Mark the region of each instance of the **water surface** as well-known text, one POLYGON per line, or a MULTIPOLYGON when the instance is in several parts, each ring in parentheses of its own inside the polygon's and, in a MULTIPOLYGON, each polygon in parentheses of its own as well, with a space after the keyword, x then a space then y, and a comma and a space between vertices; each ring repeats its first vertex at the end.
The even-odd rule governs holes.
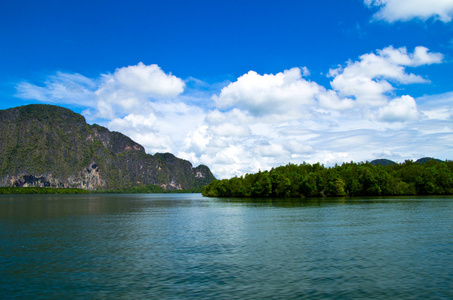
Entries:
POLYGON ((196 299, 305 299, 385 299, 453 299, 453 197, 443 197, 292 200, 287 201, 267 200, 253 202, 236 199, 205 198, 198 194, 150 194, 146 195, 16 195, 0 197, 0 298, 55 298, 196 299))

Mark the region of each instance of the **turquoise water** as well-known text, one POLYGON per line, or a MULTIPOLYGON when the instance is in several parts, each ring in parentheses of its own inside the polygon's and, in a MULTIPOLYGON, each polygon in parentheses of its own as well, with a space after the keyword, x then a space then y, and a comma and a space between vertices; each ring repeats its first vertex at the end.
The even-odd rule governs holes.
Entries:
POLYGON ((152 299, 379 299, 453 299, 453 197, 414 198, 298 200, 287 201, 265 200, 252 203, 235 199, 205 198, 198 194, 145 195, 17 195, 0 197, 0 298, 35 299, 87 298, 152 299))

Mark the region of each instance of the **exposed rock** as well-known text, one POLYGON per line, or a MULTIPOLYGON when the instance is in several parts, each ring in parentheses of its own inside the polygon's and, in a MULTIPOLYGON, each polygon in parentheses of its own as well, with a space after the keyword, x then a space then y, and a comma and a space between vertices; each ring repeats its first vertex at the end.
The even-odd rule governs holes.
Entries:
POLYGON ((106 182, 100 175, 99 169, 97 165, 93 162, 81 171, 77 176, 71 175, 68 179, 69 187, 77 187, 88 190, 94 190, 99 187, 106 187, 106 182))

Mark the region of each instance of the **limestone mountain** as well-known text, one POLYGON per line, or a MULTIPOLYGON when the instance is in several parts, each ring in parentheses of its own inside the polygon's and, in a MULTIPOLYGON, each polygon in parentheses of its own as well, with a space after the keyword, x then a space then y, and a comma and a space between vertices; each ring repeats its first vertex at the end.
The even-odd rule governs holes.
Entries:
POLYGON ((89 190, 104 189, 116 189, 152 185, 158 185, 165 189, 190 189, 202 187, 215 179, 208 167, 203 165, 193 168, 190 162, 180 159, 169 153, 152 155, 146 154, 143 147, 119 132, 112 132, 103 126, 87 124, 83 116, 65 108, 51 105, 28 105, 0 111, 0 186, 24 186, 65 187, 80 188, 89 190))

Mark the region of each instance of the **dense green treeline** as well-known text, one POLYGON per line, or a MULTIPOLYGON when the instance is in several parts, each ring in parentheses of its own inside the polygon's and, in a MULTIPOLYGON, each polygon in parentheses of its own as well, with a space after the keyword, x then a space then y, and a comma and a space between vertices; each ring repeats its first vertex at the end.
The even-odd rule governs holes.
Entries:
POLYGON ((35 187, 0 187, 0 194, 85 194, 90 193, 87 191, 82 189, 70 188, 55 188, 35 187))
POLYGON ((352 162, 327 168, 318 163, 311 165, 306 163, 299 165, 290 164, 266 171, 234 178, 214 181, 203 188, 203 195, 214 197, 248 197, 265 198, 270 197, 281 198, 304 197, 329 197, 352 196, 384 196, 407 195, 440 195, 453 194, 453 161, 442 162, 431 160, 425 163, 419 163, 408 160, 403 163, 384 166, 380 165, 373 165, 369 163, 356 163, 352 162))
POLYGON ((98 190, 93 191, 89 191, 81 189, 73 188, 59 188, 37 187, 0 187, 0 194, 85 194, 89 193, 102 194, 139 194, 162 193, 201 193, 203 189, 199 188, 182 190, 167 190, 155 185, 148 185, 150 186, 138 187, 134 187, 122 189, 98 190))

